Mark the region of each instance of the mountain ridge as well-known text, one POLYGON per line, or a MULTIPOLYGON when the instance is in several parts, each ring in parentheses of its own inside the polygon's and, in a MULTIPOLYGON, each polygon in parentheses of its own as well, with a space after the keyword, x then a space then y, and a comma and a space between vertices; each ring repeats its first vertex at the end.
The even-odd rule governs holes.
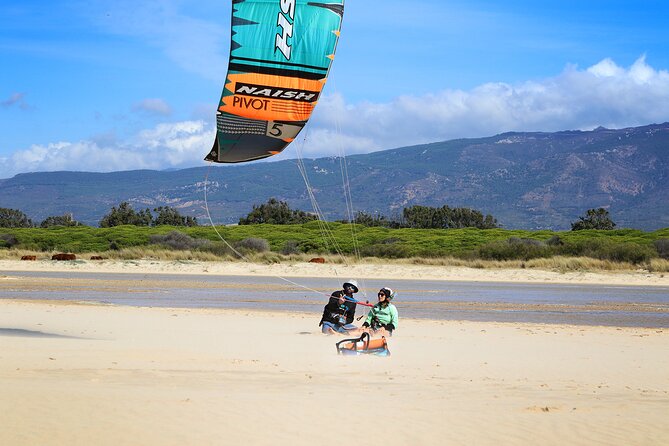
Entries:
MULTIPOLYGON (((413 205, 467 207, 495 216, 504 228, 565 230, 589 208, 606 207, 619 227, 652 230, 669 226, 669 123, 619 129, 600 128, 590 131, 571 130, 556 132, 509 132, 482 138, 467 138, 391 149, 345 157, 354 210, 391 216, 400 214, 403 208, 413 205)), ((122 201, 129 201, 135 209, 170 205, 205 222, 207 204, 216 223, 234 223, 251 210, 253 204, 264 203, 270 196, 286 201, 294 208, 311 210, 311 204, 295 159, 278 161, 160 171, 140 170, 102 173, 73 171, 22 173, 0 181, 0 207, 20 209, 37 223, 50 215, 74 214, 74 218, 87 224, 96 225, 104 214, 122 201), (204 201, 205 179, 208 175, 208 201, 204 201)), ((328 220, 344 218, 346 213, 339 157, 302 159, 319 205, 328 220)))

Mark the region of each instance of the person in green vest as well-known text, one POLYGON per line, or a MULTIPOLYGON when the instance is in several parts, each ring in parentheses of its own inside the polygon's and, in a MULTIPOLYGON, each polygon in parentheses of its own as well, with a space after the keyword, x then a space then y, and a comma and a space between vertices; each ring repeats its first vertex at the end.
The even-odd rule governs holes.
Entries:
POLYGON ((368 331, 382 335, 386 333, 391 336, 393 331, 398 327, 398 311, 391 301, 395 298, 396 294, 392 289, 385 287, 378 292, 378 303, 373 306, 369 312, 365 321, 362 327, 368 331))

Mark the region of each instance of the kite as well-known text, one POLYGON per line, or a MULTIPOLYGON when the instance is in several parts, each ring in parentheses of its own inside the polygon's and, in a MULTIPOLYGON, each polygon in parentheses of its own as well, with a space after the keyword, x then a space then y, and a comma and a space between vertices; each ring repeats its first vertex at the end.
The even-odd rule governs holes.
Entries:
POLYGON ((216 115, 217 134, 212 148, 205 160, 220 163, 237 163, 261 159, 278 154, 297 137, 308 121, 319 99, 327 78, 340 34, 345 0, 336 0, 317 2, 305 0, 232 0, 231 43, 228 71, 216 115))

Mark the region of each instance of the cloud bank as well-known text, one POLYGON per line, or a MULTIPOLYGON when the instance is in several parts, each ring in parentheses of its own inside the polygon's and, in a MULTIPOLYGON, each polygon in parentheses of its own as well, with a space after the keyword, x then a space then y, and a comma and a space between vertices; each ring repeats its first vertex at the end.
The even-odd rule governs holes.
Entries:
MULTIPOLYGON (((632 66, 624 68, 608 58, 584 70, 571 65, 555 77, 513 85, 502 83, 487 83, 469 91, 448 90, 425 96, 403 95, 387 103, 347 103, 342 95, 323 96, 304 136, 304 142, 298 142, 303 157, 313 157, 360 153, 456 138, 487 136, 508 131, 554 131, 575 129, 588 130, 599 126, 617 128, 669 121, 669 72, 652 68, 642 56, 632 66)), ((74 142, 55 142, 46 146, 38 145, 16 151, 9 157, 0 160, 0 179, 20 172, 64 170, 93 171, 180 168, 203 165, 202 157, 209 151, 214 137, 214 116, 208 121, 166 122, 137 133, 127 141, 102 143, 94 140, 74 142)), ((158 113, 166 113, 170 106, 161 102, 143 102, 144 107, 158 113)), ((289 147, 280 158, 294 158, 297 152, 289 147)))

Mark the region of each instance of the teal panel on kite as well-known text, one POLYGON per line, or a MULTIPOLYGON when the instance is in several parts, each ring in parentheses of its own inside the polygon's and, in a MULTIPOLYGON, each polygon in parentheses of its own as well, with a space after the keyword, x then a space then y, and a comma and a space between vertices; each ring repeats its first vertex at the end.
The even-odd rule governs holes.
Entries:
POLYGON ((306 124, 319 98, 328 75, 338 41, 343 16, 344 0, 336 0, 317 2, 305 0, 233 0, 231 49, 227 76, 217 111, 217 134, 212 149, 204 160, 223 163, 235 163, 260 159, 280 153, 298 134, 306 124))

